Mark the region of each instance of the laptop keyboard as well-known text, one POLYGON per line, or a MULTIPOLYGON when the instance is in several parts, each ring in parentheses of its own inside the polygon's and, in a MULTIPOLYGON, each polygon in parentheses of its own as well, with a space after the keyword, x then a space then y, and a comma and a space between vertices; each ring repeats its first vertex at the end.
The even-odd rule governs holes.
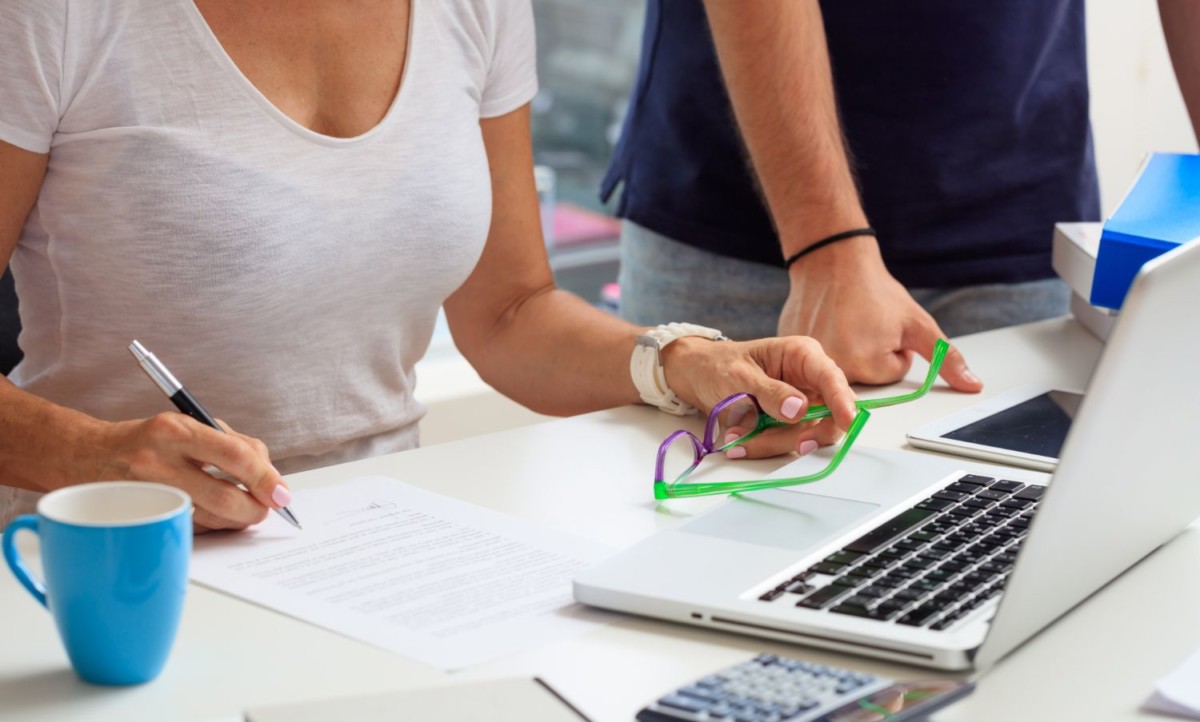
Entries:
POLYGON ((950 627, 1000 594, 1046 487, 968 474, 800 573, 759 596, 761 602, 794 603, 797 607, 940 631, 950 627))

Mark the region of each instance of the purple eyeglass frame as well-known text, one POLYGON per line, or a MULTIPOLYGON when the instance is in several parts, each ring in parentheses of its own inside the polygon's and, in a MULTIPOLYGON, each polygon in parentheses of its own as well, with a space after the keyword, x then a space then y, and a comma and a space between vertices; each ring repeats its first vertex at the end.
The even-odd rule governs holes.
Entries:
POLYGON ((655 471, 655 483, 664 483, 663 473, 666 453, 669 447, 678 439, 685 436, 690 439, 694 452, 694 461, 687 473, 696 468, 708 454, 722 452, 735 445, 745 441, 768 428, 786 424, 765 414, 756 398, 745 392, 731 395, 717 404, 710 412, 706 423, 703 441, 688 430, 680 429, 670 434, 660 445, 657 456, 655 471), (717 447, 713 436, 721 413, 732 405, 743 399, 749 399, 754 405, 758 415, 755 429, 729 443, 717 447))

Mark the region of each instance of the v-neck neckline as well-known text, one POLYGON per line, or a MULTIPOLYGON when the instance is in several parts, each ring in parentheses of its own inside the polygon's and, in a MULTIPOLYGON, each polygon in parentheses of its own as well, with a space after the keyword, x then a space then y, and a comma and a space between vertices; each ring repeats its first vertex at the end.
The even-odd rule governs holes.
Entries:
POLYGON ((367 140, 380 132, 397 112, 408 92, 407 88, 412 82, 414 60, 418 57, 417 45, 423 35, 418 30, 418 25, 424 11, 417 10, 421 0, 410 0, 410 4, 404 65, 398 87, 385 114, 375 125, 358 135, 345 137, 328 135, 310 129, 279 109, 245 74, 229 54, 193 0, 182 0, 186 10, 215 59, 229 71, 240 86, 281 125, 300 136, 318 143, 334 146, 351 145, 367 140))

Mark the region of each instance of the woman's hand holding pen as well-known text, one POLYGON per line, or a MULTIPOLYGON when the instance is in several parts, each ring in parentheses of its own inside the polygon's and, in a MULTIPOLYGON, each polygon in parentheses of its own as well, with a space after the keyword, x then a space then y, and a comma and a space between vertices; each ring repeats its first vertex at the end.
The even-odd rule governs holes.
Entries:
POLYGON ((179 413, 166 411, 151 418, 107 424, 103 434, 101 467, 91 478, 155 481, 179 487, 192 497, 195 510, 193 522, 196 532, 220 529, 240 529, 263 521, 270 510, 288 506, 292 493, 271 463, 266 445, 258 439, 236 433, 223 424, 226 434, 179 413), (205 472, 202 467, 213 465, 244 486, 245 490, 205 472))

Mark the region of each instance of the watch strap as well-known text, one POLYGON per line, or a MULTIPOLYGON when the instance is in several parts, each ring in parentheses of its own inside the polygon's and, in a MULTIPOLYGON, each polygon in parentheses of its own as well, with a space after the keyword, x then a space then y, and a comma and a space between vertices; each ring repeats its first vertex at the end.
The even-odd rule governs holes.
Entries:
POLYGON ((630 361, 631 377, 643 401, 671 414, 684 415, 696 409, 681 400, 668 386, 661 360, 660 352, 667 345, 680 338, 692 336, 705 338, 715 341, 728 340, 719 330, 690 323, 669 323, 650 329, 638 337, 630 361))

